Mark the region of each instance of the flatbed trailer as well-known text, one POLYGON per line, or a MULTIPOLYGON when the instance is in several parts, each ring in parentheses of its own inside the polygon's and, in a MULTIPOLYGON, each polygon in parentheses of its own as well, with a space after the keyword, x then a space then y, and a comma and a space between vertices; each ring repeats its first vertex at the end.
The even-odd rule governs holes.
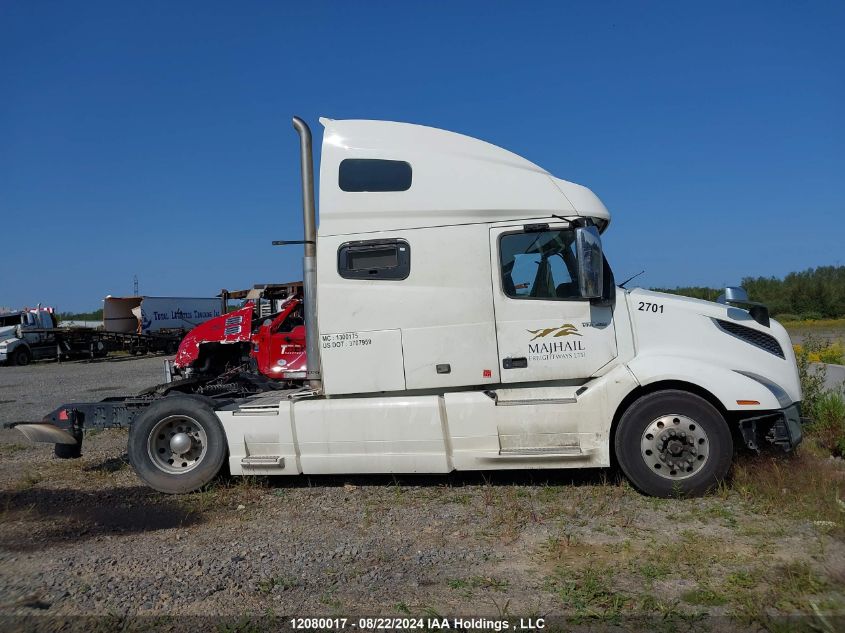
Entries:
MULTIPOLYGON (((28 329, 27 333, 43 335, 46 341, 39 345, 43 347, 55 346, 55 358, 60 361, 73 356, 87 356, 94 358, 105 356, 110 351, 126 351, 133 354, 160 353, 175 353, 184 332, 173 332, 146 334, 116 332, 80 327, 60 327, 58 328, 40 328, 28 329)), ((42 358, 53 356, 42 354, 38 356, 42 358)))

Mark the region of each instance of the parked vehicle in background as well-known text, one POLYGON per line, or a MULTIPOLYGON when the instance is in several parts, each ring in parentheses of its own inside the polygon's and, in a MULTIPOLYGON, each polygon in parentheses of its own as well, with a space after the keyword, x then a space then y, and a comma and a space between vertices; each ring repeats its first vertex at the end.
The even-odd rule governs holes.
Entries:
MULTIPOLYGON (((45 423, 72 424, 73 443, 56 442, 56 455, 63 458, 80 456, 83 438, 82 428, 128 427, 141 413, 161 399, 176 395, 189 395, 221 403, 237 398, 301 385, 305 376, 305 333, 300 281, 286 284, 270 284, 243 291, 221 293, 224 310, 231 298, 249 298, 242 307, 202 323, 188 332, 179 346, 173 363, 165 360, 165 381, 136 394, 109 397, 99 401, 66 403, 45 416, 45 423)), ((130 345, 175 345, 175 340, 158 334, 117 333, 100 331, 93 335, 109 340, 114 337, 130 345)), ((58 337, 66 336, 65 330, 57 329, 58 337)), ((83 330, 70 330, 80 336, 83 330)))
POLYGON ((220 316, 223 312, 224 299, 218 298, 138 297, 109 297, 104 298, 103 321, 97 328, 90 324, 58 323, 52 308, 27 309, 16 313, 0 315, 0 338, 0 361, 12 364, 27 364, 31 361, 85 357, 92 358, 104 356, 111 351, 126 351, 132 354, 161 353, 174 353, 184 335, 197 325, 220 316))
POLYGON ((243 307, 201 324, 189 332, 181 342, 173 362, 173 375, 186 378, 218 376, 237 367, 249 368, 273 380, 299 384, 305 379, 305 331, 302 311, 301 284, 283 286, 286 290, 293 288, 294 293, 281 298, 264 290, 255 297, 248 300, 243 307))
POLYGON ((142 334, 165 333, 184 333, 210 319, 218 317, 223 313, 221 297, 165 297, 143 296, 119 297, 107 296, 103 301, 103 326, 105 331, 142 334))
POLYGON ((34 360, 49 358, 56 358, 58 353, 55 335, 50 333, 41 331, 55 328, 57 323, 53 308, 39 306, 33 309, 25 309, 19 312, 0 315, 0 363, 7 363, 13 365, 27 365, 34 360))

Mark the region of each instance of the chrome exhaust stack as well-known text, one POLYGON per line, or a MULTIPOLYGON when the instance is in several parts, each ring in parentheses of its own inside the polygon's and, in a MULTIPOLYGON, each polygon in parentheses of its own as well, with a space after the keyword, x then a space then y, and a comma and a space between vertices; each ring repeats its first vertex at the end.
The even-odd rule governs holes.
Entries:
POLYGON ((306 330, 306 349, 307 359, 306 378, 311 389, 317 392, 322 390, 319 338, 316 307, 317 292, 316 265, 316 216, 314 187, 312 137, 310 129, 306 122, 294 115, 292 123, 300 138, 301 170, 301 180, 303 203, 304 247, 303 270, 304 318, 306 330))

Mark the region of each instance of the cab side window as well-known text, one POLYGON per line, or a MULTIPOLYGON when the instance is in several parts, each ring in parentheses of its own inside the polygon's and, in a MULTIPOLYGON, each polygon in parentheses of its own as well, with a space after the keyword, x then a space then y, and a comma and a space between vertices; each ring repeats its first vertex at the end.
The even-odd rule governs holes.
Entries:
POLYGON ((581 299, 577 271, 577 259, 575 250, 574 231, 566 229, 529 232, 512 233, 501 236, 499 247, 503 291, 509 297, 519 299, 535 299, 558 300, 581 299))

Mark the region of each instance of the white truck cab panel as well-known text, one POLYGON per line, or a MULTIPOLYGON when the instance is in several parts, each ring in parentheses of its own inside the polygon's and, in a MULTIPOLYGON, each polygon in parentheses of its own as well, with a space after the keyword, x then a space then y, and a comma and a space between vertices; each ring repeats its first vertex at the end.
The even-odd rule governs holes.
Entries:
POLYGON ((433 227, 367 234, 320 237, 318 253, 318 311, 325 394, 329 395, 456 387, 498 383, 500 376, 496 350, 494 309, 490 282, 488 229, 484 224, 453 227, 433 227), (351 243, 366 256, 369 248, 375 253, 395 242, 407 249, 407 276, 403 278, 342 276, 340 260, 351 243))
POLYGON ((520 156, 484 141, 445 130, 407 123, 361 120, 333 120, 323 118, 324 132, 320 169, 320 236, 365 233, 431 226, 457 226, 484 222, 547 217, 551 215, 575 215, 594 218, 606 226, 611 215, 598 198, 587 188, 554 177, 542 168, 520 156), (342 165, 345 161, 384 160, 407 163, 411 177, 408 188, 346 191, 341 187, 342 165))
POLYGON ((295 428, 303 473, 442 473, 450 471, 439 396, 434 396, 388 397, 316 399, 296 401, 294 406, 295 428))

